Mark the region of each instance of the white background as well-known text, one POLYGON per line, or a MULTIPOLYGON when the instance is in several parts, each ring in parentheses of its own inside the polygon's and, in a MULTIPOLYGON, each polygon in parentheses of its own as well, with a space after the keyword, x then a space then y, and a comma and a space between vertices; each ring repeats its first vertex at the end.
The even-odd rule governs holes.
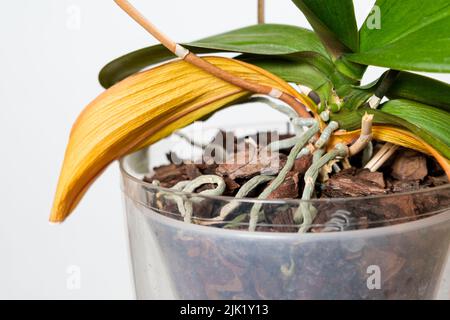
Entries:
MULTIPOLYGON (((122 207, 117 164, 112 165, 91 188, 71 218, 61 226, 50 226, 47 221, 70 127, 83 107, 102 91, 97 81, 97 74, 101 67, 110 60, 129 51, 155 43, 156 42, 114 5, 113 0, 23 0, 3 1, 0 13, 0 277, 0 298, 59 298, 63 299, 94 298, 126 299, 134 297, 128 259, 126 229, 122 207), (68 272, 71 266, 77 266, 81 272, 81 287, 72 291, 67 286, 68 272), (80 16, 79 29, 74 18, 79 10, 80 16)), ((159 27, 178 41, 187 41, 256 23, 256 0, 158 0, 133 0, 134 4, 139 8, 159 27)), ((267 21, 308 26, 306 20, 289 0, 267 0, 267 21)), ((360 24, 368 13, 374 1, 355 1, 360 24)), ((273 120, 273 115, 259 112, 251 120, 268 119, 273 120)), ((374 78, 381 70, 373 68, 367 79, 374 78)), ((437 77, 448 82, 450 77, 442 74, 437 77)), ((248 121, 248 115, 239 113, 239 118, 248 121)))

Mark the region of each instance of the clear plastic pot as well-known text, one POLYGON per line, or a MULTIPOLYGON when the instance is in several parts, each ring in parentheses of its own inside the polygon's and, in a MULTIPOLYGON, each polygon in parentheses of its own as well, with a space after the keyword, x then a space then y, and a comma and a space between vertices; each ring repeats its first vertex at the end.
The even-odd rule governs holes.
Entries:
MULTIPOLYGON (((148 168, 146 153, 141 152, 122 159, 121 164, 123 188, 128 225, 131 257, 137 298, 142 299, 431 299, 435 297, 447 259, 450 241, 450 187, 446 186, 408 193, 369 197, 309 201, 325 218, 321 221, 311 227, 318 232, 326 226, 329 232, 299 234, 295 226, 282 223, 301 205, 299 200, 278 200, 262 201, 179 193, 143 182, 142 175, 148 168), (248 212, 254 203, 260 203, 262 212, 271 217, 280 217, 269 224, 259 224, 256 232, 248 232, 246 222, 230 224, 219 223, 210 216, 232 201, 239 212, 248 212), (193 207, 193 223, 185 223, 177 210, 176 197, 185 202, 191 202, 193 207), (341 226, 338 219, 330 225, 330 220, 343 212, 354 218, 346 224, 345 231, 338 231, 341 226)), ((152 157, 163 158, 162 154, 151 151, 152 157)))

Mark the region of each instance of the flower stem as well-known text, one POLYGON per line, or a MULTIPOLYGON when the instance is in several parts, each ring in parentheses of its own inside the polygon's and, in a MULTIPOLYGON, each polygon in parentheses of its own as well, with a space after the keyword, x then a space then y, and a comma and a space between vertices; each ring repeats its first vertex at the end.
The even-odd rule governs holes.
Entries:
POLYGON ((265 0, 258 0, 258 8, 257 12, 258 20, 258 24, 264 24, 265 22, 265 0))

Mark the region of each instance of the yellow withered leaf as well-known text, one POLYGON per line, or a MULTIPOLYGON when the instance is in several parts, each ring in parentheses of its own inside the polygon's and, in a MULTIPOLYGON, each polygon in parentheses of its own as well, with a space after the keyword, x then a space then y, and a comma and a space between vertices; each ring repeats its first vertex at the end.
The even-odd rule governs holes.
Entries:
MULTIPOLYGON (((104 92, 86 107, 80 115, 72 128, 54 200, 50 221, 61 222, 71 213, 94 180, 111 162, 146 145, 150 144, 164 137, 198 119, 230 103, 249 95, 246 91, 225 82, 183 61, 174 61, 129 77, 104 92)), ((217 66, 243 79, 274 87, 291 94, 308 106, 312 107, 311 101, 298 93, 284 81, 262 69, 236 60, 218 57, 208 57, 207 60, 217 66)))
MULTIPOLYGON (((129 77, 104 92, 86 107, 80 115, 72 128, 54 200, 50 221, 55 222, 63 222, 74 209, 96 177, 112 162, 127 154, 153 143, 169 135, 174 131, 187 125, 231 103, 250 95, 250 93, 223 81, 183 61, 174 61, 129 77)), ((268 72, 255 66, 231 59, 216 57, 207 57, 208 61, 225 70, 248 81, 255 82, 277 88, 294 96, 314 111, 315 107, 309 98, 302 96, 284 81, 268 72)), ((374 139, 392 143, 433 155, 450 176, 450 162, 426 143, 403 129, 386 126, 373 126, 374 139)), ((360 135, 358 130, 350 132, 338 132, 332 137, 331 146, 338 142, 352 143, 360 135)))
MULTIPOLYGON (((409 131, 397 127, 376 125, 372 127, 373 139, 380 141, 388 142, 427 154, 432 155, 439 163, 445 171, 448 176, 450 176, 450 162, 435 149, 427 143, 409 131)), ((342 132, 337 132, 330 138, 330 147, 340 143, 350 144, 358 138, 360 134, 360 130, 354 130, 356 131, 342 132)))

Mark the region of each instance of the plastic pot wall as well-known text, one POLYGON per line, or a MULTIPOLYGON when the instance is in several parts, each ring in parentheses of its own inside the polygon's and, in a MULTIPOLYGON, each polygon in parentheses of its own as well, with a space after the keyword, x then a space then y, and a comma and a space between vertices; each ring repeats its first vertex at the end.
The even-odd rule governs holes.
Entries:
MULTIPOLYGON (((166 191, 141 181, 137 173, 142 166, 134 155, 122 160, 122 181, 136 294, 138 299, 431 299, 435 297, 446 261, 450 242, 450 187, 433 188, 414 193, 368 198, 310 202, 318 209, 331 215, 338 210, 369 216, 368 225, 371 229, 299 234, 287 227, 285 232, 250 232, 242 230, 246 225, 239 226, 232 230, 182 222, 176 214, 158 208, 158 201, 174 199, 166 191), (414 203, 415 214, 406 220, 397 218, 402 210, 411 210, 403 203, 414 203), (381 211, 393 219, 378 221, 374 217, 381 211)), ((203 210, 209 210, 233 200, 225 197, 193 199, 194 207, 194 216, 198 216, 199 222, 207 224, 203 210)), ((299 201, 267 201, 262 204, 262 211, 281 212, 291 210, 299 205, 299 201)), ((240 205, 245 212, 253 203, 244 200, 240 205)))

